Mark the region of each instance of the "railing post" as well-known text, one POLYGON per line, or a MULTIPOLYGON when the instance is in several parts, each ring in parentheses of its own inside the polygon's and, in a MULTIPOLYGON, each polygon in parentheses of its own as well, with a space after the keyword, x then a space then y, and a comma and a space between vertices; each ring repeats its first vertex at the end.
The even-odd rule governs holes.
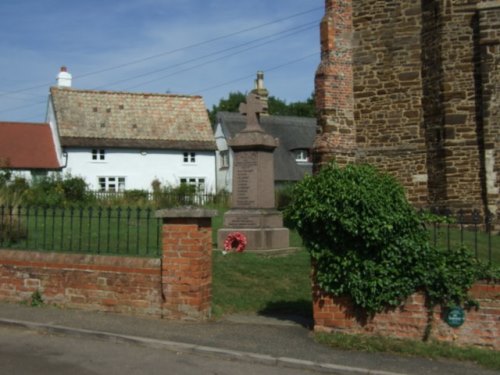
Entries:
POLYGON ((212 280, 212 237, 211 218, 217 214, 216 210, 211 210, 187 208, 178 209, 168 209, 156 211, 156 217, 162 218, 163 222, 162 231, 162 273, 163 317, 168 319, 187 320, 207 320, 211 314, 212 280))

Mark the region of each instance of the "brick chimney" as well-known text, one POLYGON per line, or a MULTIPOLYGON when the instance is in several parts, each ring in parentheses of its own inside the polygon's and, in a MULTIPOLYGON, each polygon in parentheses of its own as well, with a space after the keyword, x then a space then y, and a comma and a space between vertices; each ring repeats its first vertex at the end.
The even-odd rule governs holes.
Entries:
POLYGON ((72 82, 72 75, 67 71, 67 67, 63 66, 62 66, 58 75, 57 76, 56 80, 57 82, 57 86, 61 88, 71 88, 72 82))
POLYGON ((268 103, 269 91, 265 88, 264 81, 264 74, 261 70, 257 72, 257 77, 255 81, 255 87, 251 92, 257 95, 262 103, 265 110, 259 115, 264 116, 269 115, 268 108, 268 103))
POLYGON ((318 134, 313 147, 313 154, 314 170, 318 171, 321 166, 335 159, 340 165, 355 161, 356 135, 354 116, 353 74, 352 57, 352 40, 353 34, 352 11, 352 0, 325 0, 325 15, 321 22, 320 28, 321 40, 321 61, 316 73, 315 82, 315 89, 318 124, 318 134))

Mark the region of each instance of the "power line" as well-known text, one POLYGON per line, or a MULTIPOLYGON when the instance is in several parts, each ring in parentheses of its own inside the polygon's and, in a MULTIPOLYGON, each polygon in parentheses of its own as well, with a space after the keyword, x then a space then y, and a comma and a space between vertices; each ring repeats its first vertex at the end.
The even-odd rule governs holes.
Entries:
MULTIPOLYGON (((82 78, 126 67, 157 58, 200 46, 241 34, 252 31, 297 17, 322 9, 324 7, 316 7, 305 11, 293 14, 289 16, 251 27, 227 34, 179 48, 131 61, 127 63, 117 65, 96 71, 75 76, 74 78, 82 78)), ((19 93, 36 89, 50 86, 52 82, 42 84, 26 88, 10 91, 6 93, 1 93, 0 97, 19 93)))
POLYGON ((46 100, 42 101, 39 101, 35 103, 27 104, 21 106, 9 108, 1 110, 0 109, 0 113, 10 112, 13 111, 26 108, 33 107, 40 104, 46 103, 46 100))
MULTIPOLYGON (((250 49, 256 48, 270 43, 274 41, 279 40, 309 29, 313 28, 312 25, 317 26, 317 22, 315 21, 291 28, 272 35, 269 35, 259 38, 234 46, 230 47, 204 55, 200 56, 156 70, 120 80, 96 87, 93 89, 98 89, 115 85, 121 83, 148 76, 177 67, 185 65, 189 63, 194 62, 229 51, 237 49, 245 46, 250 45, 262 40, 268 39, 277 35, 284 34, 284 36, 274 39, 265 43, 259 44, 234 53, 234 55, 241 53, 250 49), (290 32, 295 30, 295 32, 291 33, 290 32)), ((173 74, 177 74, 201 66, 196 64, 196 66, 179 71, 159 78, 160 79, 172 76, 173 74)), ((153 81, 149 81, 136 85, 138 86, 157 81, 157 78, 153 81)), ((209 61, 208 63, 220 60, 220 58, 209 61)), ((232 54, 223 56, 225 57, 232 56, 232 54)), ((135 86, 131 88, 137 87, 135 86)))
MULTIPOLYGON (((303 28, 287 35, 267 41, 263 43, 253 46, 248 47, 239 51, 224 55, 218 57, 180 70, 176 71, 160 77, 158 77, 153 80, 146 81, 133 86, 129 86, 124 90, 129 90, 155 82, 182 73, 201 67, 205 66, 212 63, 229 58, 248 51, 253 49, 261 47, 282 39, 289 37, 298 33, 313 28, 308 26, 307 28, 303 28)), ((195 61, 198 59, 194 59, 191 61, 195 61)), ((183 65, 182 63, 177 65, 183 65)))
MULTIPOLYGON (((251 74, 228 81, 196 91, 190 95, 195 95, 218 88, 255 77, 255 71, 251 74)), ((305 60, 314 56, 318 56, 319 52, 317 50, 316 52, 306 55, 300 58, 289 61, 281 64, 266 68, 262 69, 264 72, 268 72, 278 70, 282 68, 299 62, 305 60)))
POLYGON ((244 29, 238 31, 213 38, 205 41, 199 42, 183 47, 178 48, 168 51, 157 54, 133 61, 115 66, 103 69, 99 71, 89 73, 74 77, 76 78, 81 78, 102 73, 108 71, 130 66, 146 61, 157 58, 169 55, 189 49, 197 47, 235 36, 241 34, 256 30, 265 27, 310 13, 311 13, 320 9, 323 9, 323 7, 317 7, 302 12, 296 13, 286 17, 278 19, 262 24, 244 29))

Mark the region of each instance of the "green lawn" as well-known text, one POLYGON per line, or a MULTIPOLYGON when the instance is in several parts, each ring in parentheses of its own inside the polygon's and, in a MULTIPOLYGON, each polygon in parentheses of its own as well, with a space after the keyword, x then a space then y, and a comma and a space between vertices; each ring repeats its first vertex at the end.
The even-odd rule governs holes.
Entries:
POLYGON ((213 261, 213 308, 216 316, 233 313, 244 312, 267 314, 278 314, 291 313, 310 318, 312 314, 312 308, 309 255, 304 249, 298 252, 287 256, 273 257, 260 256, 249 253, 231 253, 224 255, 220 252, 214 252, 213 261))
POLYGON ((23 209, 12 213, 3 212, 3 225, 0 229, 0 246, 8 248, 47 251, 140 256, 159 256, 160 221, 154 217, 154 211, 134 208, 110 208, 88 207, 86 208, 37 208, 23 209))

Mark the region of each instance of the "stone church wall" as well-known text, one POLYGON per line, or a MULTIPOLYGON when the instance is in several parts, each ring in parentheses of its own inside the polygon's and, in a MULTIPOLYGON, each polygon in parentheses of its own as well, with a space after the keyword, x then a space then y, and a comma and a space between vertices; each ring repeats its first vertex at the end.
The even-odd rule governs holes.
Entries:
POLYGON ((499 82, 500 1, 460 0, 351 0, 326 0, 326 11, 321 30, 322 60, 316 76, 319 135, 313 152, 316 167, 332 159, 370 163, 394 175, 406 188, 409 200, 418 206, 470 211, 475 209, 496 214, 499 203, 498 175, 500 164, 498 154, 500 135, 498 88, 499 82), (347 66, 350 60, 352 64, 352 74, 347 66), (352 91, 346 90, 352 81, 352 91))
POLYGON ((365 0, 353 2, 354 37, 353 44, 355 119, 357 134, 357 160, 372 164, 395 175, 406 187, 410 198, 414 203, 425 205, 427 201, 427 172, 423 122, 422 95, 421 26, 422 12, 419 4, 412 0, 392 1, 365 0))

